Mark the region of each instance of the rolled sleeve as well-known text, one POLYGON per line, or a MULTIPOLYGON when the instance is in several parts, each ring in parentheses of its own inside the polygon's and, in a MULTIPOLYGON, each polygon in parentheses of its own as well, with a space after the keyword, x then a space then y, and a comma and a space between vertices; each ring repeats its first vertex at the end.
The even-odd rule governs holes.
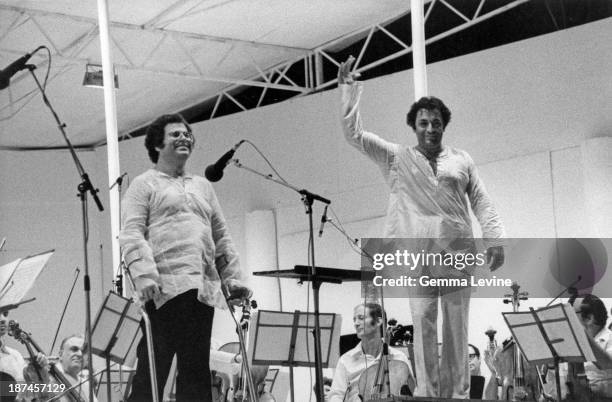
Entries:
POLYGON ((385 140, 375 134, 363 130, 361 115, 359 109, 359 103, 362 91, 362 87, 361 83, 356 83, 351 85, 345 84, 340 84, 341 94, 341 123, 344 135, 347 142, 374 161, 383 170, 383 174, 387 175, 398 149, 398 145, 385 140))

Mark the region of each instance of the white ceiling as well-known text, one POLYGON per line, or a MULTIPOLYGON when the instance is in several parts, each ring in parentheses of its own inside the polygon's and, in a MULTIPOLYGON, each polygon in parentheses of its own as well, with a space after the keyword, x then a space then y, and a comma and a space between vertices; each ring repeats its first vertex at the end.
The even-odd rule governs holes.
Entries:
MULTIPOLYGON (((311 54, 313 50, 339 38, 348 37, 365 27, 380 23, 406 13, 410 6, 407 0, 108 0, 111 24, 112 56, 119 75, 119 89, 116 93, 119 134, 125 134, 144 125, 162 113, 181 110, 241 83, 261 85, 257 77, 276 66, 311 54)), ((86 62, 101 63, 97 25, 97 2, 93 0, 0 0, 0 69, 43 44, 53 52, 47 94, 62 121, 67 124, 67 133, 74 145, 93 144, 105 140, 103 90, 81 86, 86 62)), ((13 77, 10 87, 0 92, 0 147, 8 148, 47 147, 64 146, 64 142, 49 111, 44 105, 28 72, 22 72, 13 77)), ((37 74, 42 81, 47 67, 47 57, 44 51, 36 54, 29 62, 38 65, 37 74)), ((304 90, 282 80, 274 85, 299 92, 304 90)))

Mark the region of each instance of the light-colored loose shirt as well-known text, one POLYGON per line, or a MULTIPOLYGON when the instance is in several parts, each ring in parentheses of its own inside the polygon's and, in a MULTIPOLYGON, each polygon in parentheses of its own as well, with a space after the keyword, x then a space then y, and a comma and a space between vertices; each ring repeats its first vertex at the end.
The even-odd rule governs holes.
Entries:
POLYGON ((222 283, 229 286, 239 285, 242 277, 238 256, 231 238, 221 209, 211 183, 202 177, 188 174, 180 177, 173 177, 157 170, 150 169, 133 180, 124 197, 122 205, 123 228, 119 237, 124 256, 133 277, 146 277, 156 280, 161 287, 162 296, 154 300, 157 308, 174 297, 191 289, 198 289, 198 299, 208 305, 221 308, 226 308, 221 288, 222 283))
MULTIPOLYGON (((328 402, 360 402, 359 395, 359 380, 363 372, 368 368, 380 361, 381 354, 375 357, 364 353, 361 341, 356 347, 350 350, 341 356, 337 364, 328 398, 328 402)), ((400 361, 406 363, 410 372, 410 365, 405 354, 399 350, 389 347, 389 360, 394 361, 400 361)))
POLYGON ((437 157, 437 174, 434 173, 426 157, 413 147, 409 147, 387 141, 372 133, 363 130, 359 108, 359 103, 362 91, 361 83, 349 84, 341 84, 342 126, 345 137, 349 143, 371 159, 378 165, 390 189, 390 194, 384 232, 386 238, 472 238, 473 234, 468 205, 468 201, 481 226, 486 247, 503 245, 504 229, 500 218, 478 174, 475 164, 467 152, 450 147, 445 146, 437 157))
MULTIPOLYGON (((589 386, 592 392, 599 396, 612 397, 612 369, 600 369, 592 362, 586 362, 584 365, 585 373, 587 377, 589 386)), ((612 331, 604 327, 594 338, 595 342, 610 356, 612 357, 612 331)))
POLYGON ((0 371, 8 374, 15 379, 15 381, 21 382, 24 381, 23 373, 26 363, 24 359, 20 353, 16 350, 7 346, 3 343, 3 339, 0 339, 0 371))

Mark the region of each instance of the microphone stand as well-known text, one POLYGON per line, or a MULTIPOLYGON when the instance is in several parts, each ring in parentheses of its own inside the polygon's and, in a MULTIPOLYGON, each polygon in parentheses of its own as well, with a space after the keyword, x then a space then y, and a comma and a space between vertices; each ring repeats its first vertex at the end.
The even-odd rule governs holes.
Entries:
MULTIPOLYGON (((73 159, 79 175, 83 181, 78 186, 78 196, 81 200, 82 212, 83 240, 84 267, 85 271, 84 278, 84 287, 86 307, 86 325, 87 347, 87 356, 90 380, 93 369, 93 360, 91 346, 91 336, 92 332, 91 325, 91 304, 90 291, 91 287, 90 283, 88 257, 88 243, 89 233, 88 220, 87 193, 90 192, 100 212, 104 210, 103 206, 97 194, 99 190, 94 187, 80 162, 73 146, 67 136, 65 130, 66 124, 62 123, 49 101, 44 90, 34 72, 36 65, 27 64, 26 66, 37 85, 41 93, 44 102, 51 112, 66 143, 73 159)), ((94 401, 93 387, 89 387, 89 401, 94 401)))
MULTIPOLYGON (((377 372, 376 378, 380 378, 381 371, 383 372, 383 376, 381 380, 375 384, 378 388, 378 393, 382 392, 384 383, 388 384, 387 385, 388 394, 382 397, 391 397, 391 392, 389 372, 389 354, 390 334, 387 325, 387 320, 384 301, 384 287, 380 287, 381 305, 383 312, 383 324, 382 328, 383 332, 383 345, 380 363, 377 372)), ((329 223, 351 243, 360 250, 361 254, 363 255, 373 263, 374 258, 360 246, 358 244, 358 239, 350 236, 344 229, 340 227, 331 219, 325 218, 325 222, 329 223)))
MULTIPOLYGON (((574 301, 576 299, 577 291, 575 287, 576 284, 581 281, 582 278, 580 274, 575 281, 571 283, 568 287, 564 289, 554 298, 548 303, 547 303, 545 307, 549 306, 566 292, 571 295, 570 300, 573 296, 574 301)), ((572 302, 569 304, 573 304, 573 300, 572 302)))
POLYGON ((329 205, 331 201, 319 195, 312 193, 307 190, 298 188, 286 182, 278 180, 270 174, 267 175, 246 166, 242 165, 238 159, 231 160, 237 167, 248 171, 292 190, 300 194, 302 202, 304 203, 308 217, 309 225, 309 250, 311 266, 310 275, 313 279, 312 281, 315 326, 314 331, 315 358, 316 398, 317 402, 324 402, 324 396, 323 378, 322 367, 322 357, 320 331, 319 306, 319 292, 322 282, 316 279, 315 251, 314 244, 314 230, 312 212, 312 206, 315 200, 329 205))
MULTIPOLYGON (((116 272, 115 277, 116 278, 113 282, 117 293, 122 296, 124 295, 123 288, 123 278, 122 271, 123 273, 122 263, 120 262, 116 272)), ((117 178, 109 188, 109 191, 113 189, 117 184, 118 189, 119 199, 121 200, 122 193, 122 189, 123 177, 127 175, 127 173, 124 173, 117 178)), ((119 203, 119 216, 121 216, 121 203, 119 203)), ((119 230, 121 230, 121 221, 120 219, 119 230)))

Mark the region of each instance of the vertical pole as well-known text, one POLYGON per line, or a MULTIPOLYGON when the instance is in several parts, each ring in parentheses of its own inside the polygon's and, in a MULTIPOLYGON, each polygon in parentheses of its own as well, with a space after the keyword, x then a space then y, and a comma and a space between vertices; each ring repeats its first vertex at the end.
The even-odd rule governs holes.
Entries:
POLYGON ((99 31, 101 55, 103 70, 104 94, 107 147, 107 154, 108 176, 109 187, 113 187, 109 192, 110 215, 111 221, 112 261, 112 267, 109 267, 113 275, 120 263, 120 253, 118 240, 118 236, 120 228, 119 203, 120 203, 118 186, 111 185, 120 177, 117 119, 114 80, 114 70, 110 46, 110 41, 108 7, 107 0, 97 0, 98 9, 99 31))
POLYGON ((411 19, 412 41, 413 69, 415 100, 428 95, 427 80, 425 42, 424 19, 424 7, 423 0, 411 0, 411 19))

